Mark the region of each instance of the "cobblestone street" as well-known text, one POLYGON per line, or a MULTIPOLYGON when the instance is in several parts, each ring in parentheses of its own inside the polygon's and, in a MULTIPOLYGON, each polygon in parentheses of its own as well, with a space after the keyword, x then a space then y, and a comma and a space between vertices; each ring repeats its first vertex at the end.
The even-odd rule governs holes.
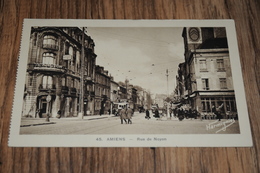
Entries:
POLYGON ((152 118, 148 120, 144 118, 146 116, 142 113, 135 113, 132 119, 133 124, 121 124, 119 117, 113 115, 91 116, 84 117, 84 119, 80 119, 76 117, 72 118, 60 118, 62 119, 51 118, 49 123, 44 120, 46 119, 22 119, 21 123, 20 134, 216 134, 228 134, 239 133, 239 126, 238 121, 223 119, 221 121, 215 120, 186 119, 180 121, 176 118, 168 119, 164 117, 160 119, 152 118))

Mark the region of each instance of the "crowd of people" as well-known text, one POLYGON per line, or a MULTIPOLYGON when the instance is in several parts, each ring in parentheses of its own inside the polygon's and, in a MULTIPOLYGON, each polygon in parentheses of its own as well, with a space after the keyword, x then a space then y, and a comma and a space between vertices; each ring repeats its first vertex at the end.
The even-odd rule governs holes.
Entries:
MULTIPOLYGON (((167 109, 158 109, 158 108, 150 110, 148 109, 145 109, 145 119, 149 120, 151 118, 150 114, 151 115, 150 111, 153 113, 153 117, 156 118, 160 119, 162 117, 168 114, 169 114, 170 118, 173 117, 178 118, 180 121, 184 119, 185 117, 186 119, 193 118, 195 119, 200 118, 201 120, 204 119, 217 119, 220 121, 223 117, 223 105, 222 103, 219 107, 215 108, 215 106, 213 106, 211 112, 206 112, 208 113, 203 112, 201 113, 196 110, 197 109, 193 109, 190 107, 183 107, 169 108, 167 113, 167 109)), ((124 107, 124 108, 119 111, 118 112, 118 116, 119 114, 121 120, 121 124, 125 123, 124 122, 127 124, 132 124, 132 120, 131 120, 134 113, 133 109, 124 107)), ((225 118, 234 118, 233 114, 227 112, 227 117, 225 118)))

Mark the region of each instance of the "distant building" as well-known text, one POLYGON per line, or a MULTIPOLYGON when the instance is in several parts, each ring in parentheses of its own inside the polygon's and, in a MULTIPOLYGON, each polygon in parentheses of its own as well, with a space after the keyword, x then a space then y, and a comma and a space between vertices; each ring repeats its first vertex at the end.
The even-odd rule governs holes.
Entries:
POLYGON ((96 84, 95 82, 95 114, 107 114, 107 111, 111 108, 110 91, 111 93, 110 87, 111 89, 111 84, 110 82, 111 78, 108 74, 108 71, 103 69, 105 68, 97 65, 96 67, 95 80, 96 84))
POLYGON ((232 111, 236 111, 236 107, 234 90, 232 77, 231 70, 229 53, 226 34, 225 28, 199 28, 184 28, 182 36, 183 36, 185 48, 185 63, 180 65, 185 71, 181 76, 179 75, 182 79, 179 79, 179 85, 183 85, 183 77, 185 81, 184 86, 180 88, 186 90, 184 91, 179 90, 185 100, 185 103, 189 104, 194 108, 202 112, 211 112, 213 106, 217 107, 223 104, 223 112, 232 111))
POLYGON ((125 86, 121 85, 119 85, 119 90, 118 94, 119 96, 118 102, 121 102, 122 100, 125 101, 127 100, 127 90, 125 86))
POLYGON ((129 104, 130 108, 134 109, 135 110, 139 109, 138 108, 137 101, 137 91, 132 84, 127 83, 126 87, 127 93, 127 100, 129 104))
POLYGON ((165 103, 165 98, 166 100, 167 96, 166 94, 156 94, 154 100, 154 104, 158 105, 159 108, 163 108, 165 103))
POLYGON ((110 98, 111 102, 110 109, 112 111, 114 107, 114 104, 119 102, 120 98, 119 92, 120 90, 119 84, 118 83, 114 81, 113 77, 111 77, 110 84, 110 98))
POLYGON ((73 116, 77 116, 79 111, 79 106, 80 84, 81 80, 80 75, 82 73, 81 68, 81 64, 84 63, 85 67, 84 75, 85 77, 86 95, 84 96, 84 100, 88 100, 89 107, 84 110, 85 112, 88 108, 90 111, 95 107, 92 107, 94 98, 93 91, 94 68, 96 61, 96 56, 94 52, 94 41, 84 32, 84 46, 85 54, 83 63, 81 58, 82 52, 82 40, 83 32, 80 28, 74 27, 65 28, 59 27, 32 27, 31 32, 28 59, 28 63, 24 95, 23 110, 22 116, 39 117, 46 117, 48 113, 52 117, 56 117, 58 110, 63 117, 73 116))

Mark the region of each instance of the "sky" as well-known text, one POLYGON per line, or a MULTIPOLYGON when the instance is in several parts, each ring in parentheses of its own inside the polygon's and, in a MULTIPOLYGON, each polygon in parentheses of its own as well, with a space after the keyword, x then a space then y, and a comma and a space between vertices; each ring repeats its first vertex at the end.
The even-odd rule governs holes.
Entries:
POLYGON ((123 28, 116 27, 106 28, 102 27, 94 28, 89 27, 87 30, 87 34, 93 39, 95 44, 96 64, 104 67, 114 78, 115 82, 124 81, 128 79, 130 84, 140 86, 147 91, 149 91, 153 94, 171 94, 174 90, 177 82, 175 81, 179 63, 184 62, 184 45, 182 35, 182 28, 168 28, 170 27, 163 28, 157 27, 153 28, 149 27, 131 28, 123 28), (168 68, 168 81, 167 83, 166 71, 168 68))

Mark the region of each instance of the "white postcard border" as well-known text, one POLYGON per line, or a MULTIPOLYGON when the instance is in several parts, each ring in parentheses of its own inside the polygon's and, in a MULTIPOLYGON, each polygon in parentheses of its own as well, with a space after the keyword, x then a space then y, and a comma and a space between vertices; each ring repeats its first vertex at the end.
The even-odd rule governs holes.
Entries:
POLYGON ((233 20, 96 20, 52 19, 25 19, 23 28, 18 69, 17 71, 17 75, 10 130, 9 142, 9 146, 14 147, 243 147, 252 146, 252 138, 246 101, 240 61, 236 35, 235 25, 233 20), (161 135, 113 135, 115 134, 107 135, 20 135, 19 133, 21 120, 21 113, 23 101, 23 87, 25 82, 29 45, 30 32, 32 26, 70 26, 107 27, 187 27, 191 26, 196 27, 226 27, 229 49, 233 81, 239 118, 240 134, 211 134, 209 135, 201 134, 161 135), (107 138, 120 138, 120 141, 108 141, 107 138), (158 141, 154 138, 164 138, 167 140, 158 141), (137 138, 144 138, 146 141, 138 141, 137 138))

